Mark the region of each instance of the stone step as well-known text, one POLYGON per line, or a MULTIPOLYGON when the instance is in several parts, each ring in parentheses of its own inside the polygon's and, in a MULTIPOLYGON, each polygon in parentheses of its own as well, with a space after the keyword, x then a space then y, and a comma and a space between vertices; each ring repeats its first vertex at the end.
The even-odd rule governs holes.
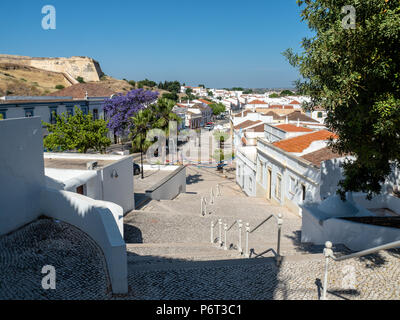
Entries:
MULTIPOLYGON (((136 265, 143 264, 147 265, 157 263, 171 263, 185 261, 210 261, 221 260, 242 259, 244 256, 240 254, 235 246, 228 245, 229 250, 225 250, 217 244, 199 243, 146 243, 142 244, 127 244, 128 263, 136 265)), ((296 260, 314 258, 317 256, 322 257, 322 253, 317 251, 313 252, 310 250, 299 250, 292 245, 284 243, 281 246, 281 255, 292 260, 294 255, 296 260)), ((251 255, 251 258, 260 258, 275 257, 276 243, 261 243, 249 248, 254 250, 251 255), (272 248, 274 249, 265 252, 272 248)))
POLYGON ((220 249, 215 245, 210 244, 206 243, 154 243, 152 244, 127 244, 127 252, 131 254, 131 257, 144 256, 162 257, 166 257, 170 258, 177 257, 181 258, 186 257, 193 258, 199 256, 203 257, 208 255, 217 256, 221 255, 226 256, 228 252, 224 250, 220 249))

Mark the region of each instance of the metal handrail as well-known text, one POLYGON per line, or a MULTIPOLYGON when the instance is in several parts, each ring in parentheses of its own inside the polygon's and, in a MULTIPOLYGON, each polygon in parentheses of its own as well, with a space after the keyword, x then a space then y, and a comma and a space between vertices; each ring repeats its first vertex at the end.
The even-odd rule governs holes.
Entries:
POLYGON ((262 222, 251 231, 250 233, 252 233, 262 226, 264 224, 272 217, 274 217, 277 221, 278 223, 278 219, 281 219, 282 217, 280 213, 277 218, 274 214, 272 214, 262 222))
POLYGON ((268 221, 271 217, 275 217, 278 226, 277 245, 277 251, 269 249, 263 252, 262 254, 267 253, 265 252, 273 251, 276 257, 278 265, 280 264, 282 258, 280 254, 281 240, 281 229, 283 222, 282 216, 279 212, 278 216, 272 214, 262 222, 250 232, 250 229, 248 225, 248 223, 246 227, 246 247, 245 256, 250 258, 251 256, 249 252, 248 243, 248 236, 249 234, 254 232, 255 231, 268 221))
POLYGON ((389 243, 372 248, 364 250, 351 254, 339 257, 335 256, 332 249, 332 244, 330 241, 326 241, 323 252, 325 259, 325 272, 324 276, 323 295, 322 300, 326 300, 327 287, 328 273, 328 266, 330 258, 336 261, 342 261, 367 255, 378 252, 378 251, 400 247, 400 241, 397 241, 389 243))

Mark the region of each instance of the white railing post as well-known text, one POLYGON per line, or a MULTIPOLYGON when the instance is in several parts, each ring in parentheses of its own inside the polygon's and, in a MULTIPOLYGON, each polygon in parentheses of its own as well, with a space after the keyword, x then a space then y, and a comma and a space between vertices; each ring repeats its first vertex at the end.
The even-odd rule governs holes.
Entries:
POLYGON ((213 188, 211 188, 210 195, 210 204, 214 204, 214 193, 213 188))
POLYGON ((210 240, 213 245, 214 241, 214 235, 213 230, 214 232, 214 226, 215 226, 213 221, 211 221, 211 233, 210 240))
POLYGON ((323 287, 323 291, 322 300, 327 300, 326 293, 327 295, 328 277, 328 269, 329 259, 333 254, 332 247, 332 243, 329 241, 328 240, 325 244, 325 248, 323 252, 323 253, 325 257, 325 270, 323 287))
POLYGON ((250 228, 249 223, 246 223, 246 244, 245 253, 245 257, 249 258, 250 254, 249 256, 249 238, 250 228))
POLYGON ((280 213, 279 212, 277 221, 278 227, 278 231, 277 248, 277 261, 278 265, 280 264, 281 260, 280 250, 281 238, 281 228, 283 223, 282 214, 280 213))
POLYGON ((243 253, 242 246, 242 238, 241 240, 242 234, 242 229, 243 223, 242 225, 242 220, 238 220, 239 233, 238 250, 241 255, 243 253))
POLYGON ((228 227, 226 223, 224 225, 224 250, 225 250, 229 249, 227 247, 227 231, 228 227))
POLYGON ((222 244, 222 219, 218 219, 219 231, 219 245, 221 248, 222 244))

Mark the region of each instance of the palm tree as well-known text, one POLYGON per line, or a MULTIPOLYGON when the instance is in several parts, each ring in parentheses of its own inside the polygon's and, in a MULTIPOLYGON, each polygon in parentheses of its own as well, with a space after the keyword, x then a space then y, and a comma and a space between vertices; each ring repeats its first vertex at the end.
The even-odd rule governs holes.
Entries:
POLYGON ((138 112, 135 116, 131 118, 133 123, 133 128, 132 126, 131 132, 132 146, 139 146, 141 154, 141 176, 144 180, 143 163, 143 154, 144 150, 150 146, 150 142, 146 138, 148 132, 152 127, 153 118, 152 111, 147 108, 138 112))
POLYGON ((171 121, 175 121, 179 123, 181 122, 181 118, 176 114, 173 112, 173 108, 174 108, 176 104, 175 101, 167 99, 158 99, 160 100, 156 104, 151 106, 155 120, 154 127, 164 130, 168 137, 169 135, 169 122, 171 121))

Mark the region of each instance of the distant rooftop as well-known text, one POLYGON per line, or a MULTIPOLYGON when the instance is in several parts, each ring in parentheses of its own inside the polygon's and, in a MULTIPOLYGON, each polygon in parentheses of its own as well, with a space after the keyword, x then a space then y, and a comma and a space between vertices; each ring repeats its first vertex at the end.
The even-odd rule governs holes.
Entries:
POLYGON ((50 95, 59 97, 62 96, 70 96, 76 99, 83 99, 87 97, 85 96, 92 97, 109 97, 117 92, 105 85, 100 83, 79 83, 63 89, 52 93, 50 95))

